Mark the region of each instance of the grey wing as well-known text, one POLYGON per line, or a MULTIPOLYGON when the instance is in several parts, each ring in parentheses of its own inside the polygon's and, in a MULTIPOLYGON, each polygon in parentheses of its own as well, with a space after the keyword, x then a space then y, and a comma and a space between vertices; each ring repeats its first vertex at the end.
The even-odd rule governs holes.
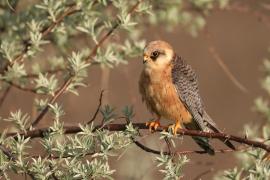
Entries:
POLYGON ((182 60, 179 56, 175 56, 174 61, 173 59, 172 78, 173 82, 175 86, 180 99, 184 103, 186 107, 192 115, 198 126, 199 126, 201 130, 205 131, 214 130, 214 131, 219 130, 214 122, 208 115, 205 111, 204 109, 202 100, 199 94, 199 90, 198 86, 197 77, 194 71, 191 66, 185 63, 183 59, 182 60))

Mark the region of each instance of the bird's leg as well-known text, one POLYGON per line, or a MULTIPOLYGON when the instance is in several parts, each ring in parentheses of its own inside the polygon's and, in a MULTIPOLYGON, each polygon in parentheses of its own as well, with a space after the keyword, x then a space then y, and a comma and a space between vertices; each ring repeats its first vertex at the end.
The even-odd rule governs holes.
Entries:
POLYGON ((176 120, 176 123, 172 125, 169 126, 169 129, 172 129, 173 134, 176 135, 177 133, 177 131, 178 129, 182 129, 182 127, 179 120, 176 120))
POLYGON ((157 128, 161 126, 160 121, 160 116, 158 116, 157 119, 152 121, 146 122, 146 126, 149 126, 149 130, 152 131, 152 129, 156 130, 157 128))

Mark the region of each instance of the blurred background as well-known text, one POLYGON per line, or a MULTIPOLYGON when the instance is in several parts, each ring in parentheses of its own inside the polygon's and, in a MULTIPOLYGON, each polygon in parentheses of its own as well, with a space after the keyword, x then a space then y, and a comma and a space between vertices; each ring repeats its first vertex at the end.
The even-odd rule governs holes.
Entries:
MULTIPOLYGON (((213 10, 210 15, 206 17, 207 26, 194 37, 184 30, 180 24, 168 30, 165 23, 153 25, 148 25, 141 37, 147 42, 160 39, 170 42, 177 53, 185 59, 196 70, 199 80, 200 92, 208 112, 222 130, 226 133, 243 136, 244 125, 248 123, 255 124, 259 123, 260 116, 254 112, 253 108, 255 97, 264 96, 260 83, 263 73, 262 69, 263 59, 269 57, 268 49, 270 40, 268 22, 270 18, 267 13, 270 5, 266 6, 266 1, 250 1, 243 3, 249 7, 249 11, 241 10, 213 10), (237 80, 244 86, 246 90, 241 89, 232 80, 220 65, 221 60, 237 80)), ((66 113, 63 120, 68 124, 74 124, 88 120, 96 109, 101 90, 105 89, 103 104, 109 104, 114 107, 120 112, 125 105, 133 105, 135 113, 134 122, 145 122, 153 117, 142 102, 138 89, 138 81, 142 66, 142 55, 129 60, 128 64, 120 65, 113 69, 104 67, 94 66, 89 68, 89 75, 86 81, 89 86, 79 89, 80 96, 68 94, 60 98, 60 102, 64 106, 66 113)), ((127 150, 123 151, 121 157, 113 158, 110 163, 118 172, 114 174, 115 179, 142 179, 146 180, 157 179, 162 177, 155 165, 155 156, 147 154, 133 144, 127 150)), ((214 156, 195 154, 188 155, 190 162, 184 168, 184 179, 193 179, 200 174, 206 172, 202 179, 210 179, 219 171, 236 166, 235 153, 219 153, 214 156)), ((0 111, 1 117, 7 117, 10 111, 20 108, 25 112, 33 112, 32 116, 36 115, 32 108, 35 95, 12 88, 0 111)), ((139 141, 154 149, 166 149, 165 141, 159 140, 157 133, 151 134, 147 131, 141 131, 148 135, 139 141)), ((188 137, 184 137, 181 141, 177 140, 177 150, 190 150, 199 149, 195 143, 188 137)), ((53 56, 55 52, 52 46, 44 45, 44 51, 38 54, 36 59, 53 56)), ((88 43, 83 36, 78 36, 73 42, 77 47, 84 46, 88 43)), ((212 142, 216 148, 225 148, 222 144, 213 139, 212 142)), ((112 35, 113 40, 123 39, 121 33, 112 35)), ((44 127, 52 122, 46 118, 39 126, 44 127)), ((23 1, 18 9, 28 6, 29 1, 23 1)), ((136 28, 143 28, 141 24, 136 28)))

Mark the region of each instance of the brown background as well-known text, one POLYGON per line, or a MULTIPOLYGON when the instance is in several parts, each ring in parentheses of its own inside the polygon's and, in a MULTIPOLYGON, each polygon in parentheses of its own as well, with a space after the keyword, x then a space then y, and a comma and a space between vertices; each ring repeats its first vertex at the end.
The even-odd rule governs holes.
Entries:
MULTIPOLYGON (((242 84, 248 89, 248 93, 241 92, 229 79, 217 64, 213 57, 208 51, 208 41, 202 32, 197 38, 193 38, 182 30, 181 27, 176 27, 173 32, 168 32, 160 27, 150 27, 147 34, 143 37, 149 41, 157 39, 161 39, 170 42, 178 53, 191 64, 198 74, 200 85, 200 91, 208 112, 217 123, 221 129, 229 133, 238 135, 242 134, 244 124, 251 122, 255 124, 260 122, 259 116, 252 111, 253 102, 255 98, 263 94, 259 82, 262 77, 262 59, 269 56, 267 50, 270 40, 268 27, 254 16, 248 13, 241 13, 232 11, 214 12, 207 20, 209 32, 212 34, 212 42, 225 63, 242 84)), ((71 124, 78 122, 86 121, 95 110, 98 103, 98 96, 101 89, 106 89, 104 102, 118 108, 118 112, 126 105, 133 105, 136 113, 134 121, 139 122, 146 122, 151 116, 142 102, 138 90, 138 80, 142 65, 142 56, 130 61, 129 65, 121 65, 113 70, 101 69, 98 67, 90 67, 89 72, 88 87, 79 89, 80 96, 76 96, 69 94, 65 94, 61 101, 66 110, 65 121, 71 124)), ((146 153, 134 145, 123 153, 120 159, 115 158, 110 162, 116 170, 115 179, 141 179, 148 180, 161 178, 160 173, 156 167, 155 156, 146 153)), ((237 165, 234 152, 225 154, 218 154, 212 157, 205 155, 189 155, 190 161, 184 168, 185 179, 192 179, 201 173, 209 169, 214 170, 201 179, 208 179, 220 171, 227 168, 232 168, 237 165)), ((2 117, 7 117, 9 111, 20 108, 25 112, 32 112, 33 95, 13 89, 0 112, 2 117)), ((140 141, 151 147, 157 149, 165 148, 164 142, 160 140, 153 134, 140 141)), ((178 143, 177 149, 182 150, 199 149, 190 138, 184 137, 183 141, 178 143)), ((218 142, 213 141, 216 147, 225 147, 218 142)), ((49 117, 41 126, 51 123, 49 117)), ((49 46, 46 52, 50 50, 49 46)))

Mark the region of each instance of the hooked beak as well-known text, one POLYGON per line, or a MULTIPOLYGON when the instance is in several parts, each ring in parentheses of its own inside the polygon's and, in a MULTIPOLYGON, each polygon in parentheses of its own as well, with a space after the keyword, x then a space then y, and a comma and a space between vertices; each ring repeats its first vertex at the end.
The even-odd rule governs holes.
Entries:
POLYGON ((143 64, 145 64, 148 60, 149 62, 149 56, 145 55, 144 54, 143 60, 143 64))

